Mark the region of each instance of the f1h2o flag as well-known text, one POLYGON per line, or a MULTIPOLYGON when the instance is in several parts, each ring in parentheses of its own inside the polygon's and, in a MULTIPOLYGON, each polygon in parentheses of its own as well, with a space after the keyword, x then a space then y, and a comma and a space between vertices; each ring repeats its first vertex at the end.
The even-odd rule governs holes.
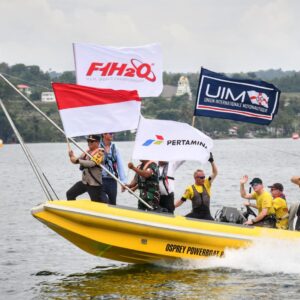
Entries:
POLYGON ((138 95, 137 91, 131 91, 104 89, 100 89, 91 87, 87 87, 73 84, 53 83, 52 85, 55 95, 58 108, 66 135, 68 137, 72 137, 93 134, 99 134, 107 132, 115 132, 136 129, 138 125, 140 114, 141 101, 138 95))
POLYGON ((226 76, 201 68, 198 93, 195 108, 194 115, 228 119, 239 121, 266 125, 270 124, 278 110, 279 100, 281 91, 271 84, 263 81, 249 80, 243 80, 226 77, 226 76))
POLYGON ((213 140, 197 129, 185 123, 166 120, 152 120, 141 117, 138 128, 133 153, 133 159, 164 161, 173 161, 188 160, 199 161, 202 163, 206 163, 213 146, 213 140))
POLYGON ((160 45, 156 44, 147 45, 139 47, 127 47, 119 48, 88 44, 74 43, 73 45, 75 61, 77 84, 101 88, 106 88, 126 90, 137 90, 140 97, 153 97, 158 96, 161 92, 163 87, 162 76, 162 53, 160 45))

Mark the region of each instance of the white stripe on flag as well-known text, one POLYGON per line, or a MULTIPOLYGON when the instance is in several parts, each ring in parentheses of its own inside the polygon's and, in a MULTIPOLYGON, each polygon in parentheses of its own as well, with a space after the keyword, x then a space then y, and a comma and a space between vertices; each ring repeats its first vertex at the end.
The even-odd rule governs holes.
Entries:
POLYGON ((67 137, 71 137, 87 135, 87 131, 90 134, 98 134, 108 132, 116 132, 126 130, 136 129, 138 124, 140 112, 140 103, 134 100, 121 103, 109 104, 104 105, 88 106, 76 108, 64 109, 59 111, 62 119, 64 129, 67 137))

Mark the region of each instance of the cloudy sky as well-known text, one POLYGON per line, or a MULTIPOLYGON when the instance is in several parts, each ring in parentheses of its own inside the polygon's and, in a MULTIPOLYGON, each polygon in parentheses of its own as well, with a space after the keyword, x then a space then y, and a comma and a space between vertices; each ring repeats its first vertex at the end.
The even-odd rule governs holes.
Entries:
POLYGON ((300 70, 300 1, 295 0, 133 0, 0 0, 0 62, 6 62, 10 65, 18 63, 39 65, 44 71, 51 69, 57 71, 74 70, 72 42, 85 42, 102 45, 115 46, 137 46, 157 42, 161 44, 163 50, 164 70, 172 72, 196 72, 202 66, 218 72, 243 72, 267 69, 300 70))

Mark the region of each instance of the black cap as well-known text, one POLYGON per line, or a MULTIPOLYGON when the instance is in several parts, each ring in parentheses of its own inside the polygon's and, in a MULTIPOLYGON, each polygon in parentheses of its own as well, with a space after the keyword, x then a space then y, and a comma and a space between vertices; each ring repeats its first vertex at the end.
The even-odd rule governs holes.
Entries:
POLYGON ((251 182, 250 183, 251 187, 252 186, 256 184, 263 184, 262 180, 259 178, 253 178, 251 182))
POLYGON ((280 183, 275 183, 271 186, 268 186, 268 188, 274 189, 278 189, 279 191, 283 191, 284 188, 282 184, 280 183))
POLYGON ((87 137, 87 141, 90 141, 88 140, 92 141, 96 141, 100 142, 100 136, 98 135, 90 135, 87 137))

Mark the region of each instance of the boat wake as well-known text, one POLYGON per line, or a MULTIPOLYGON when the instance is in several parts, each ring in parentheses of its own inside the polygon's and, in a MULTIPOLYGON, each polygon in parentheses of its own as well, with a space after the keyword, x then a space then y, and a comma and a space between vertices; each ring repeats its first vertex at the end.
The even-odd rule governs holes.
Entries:
POLYGON ((221 268, 235 270, 249 271, 263 273, 275 273, 296 274, 300 274, 300 241, 265 240, 262 242, 257 242, 248 248, 238 249, 226 249, 224 257, 221 258, 217 257, 212 257, 207 259, 191 260, 184 260, 173 263, 160 262, 159 265, 170 268, 179 269, 200 269, 204 270, 211 269, 217 269, 221 268))

